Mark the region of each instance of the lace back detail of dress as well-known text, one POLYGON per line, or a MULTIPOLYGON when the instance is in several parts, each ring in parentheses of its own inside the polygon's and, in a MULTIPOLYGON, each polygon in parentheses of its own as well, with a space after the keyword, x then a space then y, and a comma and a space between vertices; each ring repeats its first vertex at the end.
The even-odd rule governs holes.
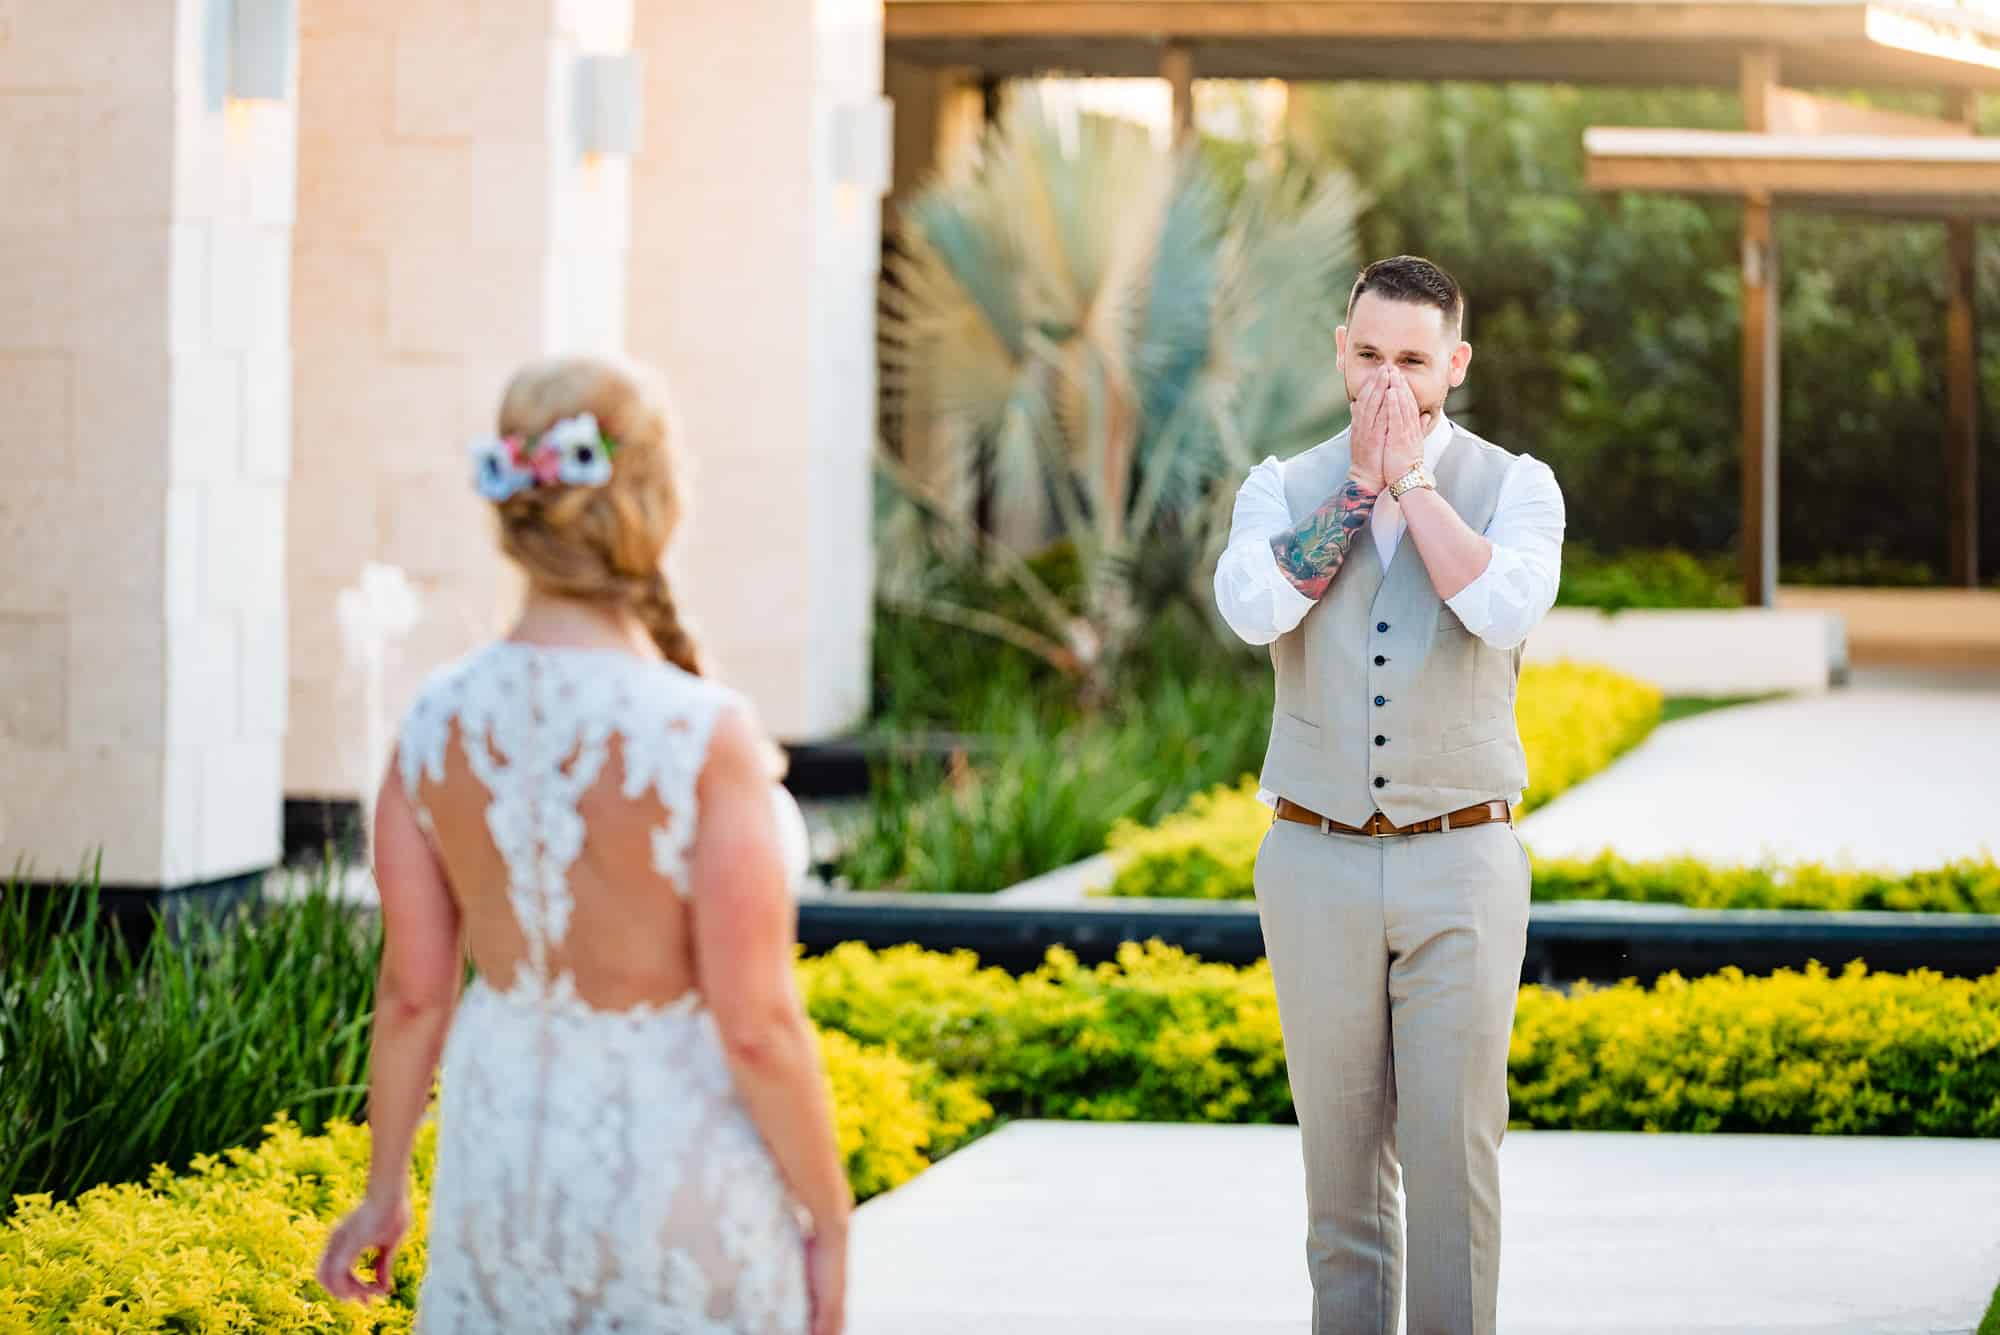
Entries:
POLYGON ((601 778, 615 739, 623 761, 622 796, 630 801, 655 793, 664 815, 651 832, 651 868, 685 898, 691 893, 686 864, 696 820, 695 786, 727 688, 669 667, 615 652, 548 648, 502 641, 440 670, 426 683, 405 719, 399 743, 400 776, 424 826, 433 828, 422 782, 444 783, 454 722, 467 764, 487 792, 486 828, 508 873, 508 902, 522 934, 530 968, 543 983, 551 983, 550 955, 565 941, 575 905, 568 879, 588 833, 580 803, 601 778))

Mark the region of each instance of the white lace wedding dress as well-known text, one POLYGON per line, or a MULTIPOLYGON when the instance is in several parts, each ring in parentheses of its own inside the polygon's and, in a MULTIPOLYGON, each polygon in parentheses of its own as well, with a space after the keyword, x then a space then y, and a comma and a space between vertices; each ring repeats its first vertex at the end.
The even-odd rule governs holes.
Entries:
MULTIPOLYGON (((515 955, 511 980, 476 977, 462 997, 442 1056, 438 1151, 428 1219, 428 1262, 415 1317, 419 1335, 519 1332, 650 1335, 795 1335, 808 1325, 801 1215, 733 1087, 713 1021, 693 987, 667 1000, 601 1007, 590 999, 629 985, 640 962, 688 947, 687 855, 696 817, 694 788, 715 718, 731 688, 625 652, 497 642, 441 668, 428 679, 404 720, 399 739, 400 777, 452 878, 474 957, 515 955)), ((806 865, 805 827, 795 802, 774 783, 793 886, 806 865)))

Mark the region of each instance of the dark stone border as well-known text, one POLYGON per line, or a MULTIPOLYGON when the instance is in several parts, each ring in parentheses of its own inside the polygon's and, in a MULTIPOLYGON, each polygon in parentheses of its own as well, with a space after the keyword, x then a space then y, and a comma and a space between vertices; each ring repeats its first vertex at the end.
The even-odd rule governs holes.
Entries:
POLYGON ((287 795, 283 802, 282 861, 288 866, 324 861, 328 844, 332 845, 337 856, 357 863, 364 857, 362 806, 358 799, 287 795))
MULTIPOLYGON (((142 950, 157 930, 165 930, 170 940, 178 939, 193 923, 217 920, 241 906, 260 903, 267 869, 169 888, 104 884, 97 891, 98 916, 116 927, 133 953, 142 950)), ((12 884, 34 904, 53 894, 72 897, 77 882, 24 880, 12 884)))
POLYGON ((1954 977, 1979 977, 2000 968, 2000 915, 1915 912, 1691 909, 1667 905, 1571 900, 1536 903, 1532 908, 1527 968, 1549 978, 1611 981, 1630 975, 1648 982, 1671 969, 1691 978, 1734 965, 1753 975, 1784 967, 1798 969, 1815 959, 1834 972, 1858 957, 1874 972, 1904 972, 1925 967, 1954 977))
POLYGON ((796 798, 835 798, 865 796, 870 788, 870 763, 886 759, 924 759, 944 763, 956 749, 975 757, 993 749, 993 741, 984 735, 931 732, 893 737, 871 736, 847 736, 812 742, 788 742, 783 744, 790 762, 784 783, 796 798))
MULTIPOLYGON (((1951 976, 1976 977, 2000 969, 2000 915, 1779 910, 1710 910, 1602 901, 1552 901, 1533 904, 1522 981, 1563 982, 1584 978, 1607 983, 1630 976, 1648 985, 1670 970, 1691 978, 1734 965, 1753 976, 1818 960, 1834 972, 1858 957, 1873 971, 1900 972, 1926 967, 1951 976)), ((1110 959, 1123 941, 1156 938, 1208 960, 1244 965, 1265 954, 1256 906, 1246 901, 1103 899, 1084 906, 1023 905, 986 896, 838 892, 801 902, 799 934, 809 953, 820 953, 843 941, 857 940, 877 948, 910 942, 934 950, 970 949, 987 962, 1019 973, 1037 966, 1050 946, 1064 945, 1088 964, 1110 959)))

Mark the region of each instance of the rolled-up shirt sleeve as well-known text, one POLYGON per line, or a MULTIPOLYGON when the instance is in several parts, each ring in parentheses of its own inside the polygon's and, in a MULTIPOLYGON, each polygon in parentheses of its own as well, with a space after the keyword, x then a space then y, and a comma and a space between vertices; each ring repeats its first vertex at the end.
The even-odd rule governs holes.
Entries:
POLYGON ((1551 469, 1531 456, 1520 455, 1503 479, 1494 515, 1484 532, 1494 548, 1486 570, 1447 602, 1467 629, 1494 647, 1506 649, 1522 643, 1554 604, 1560 577, 1560 553, 1566 518, 1564 499, 1551 469))
POLYGON ((1282 461, 1270 455, 1252 469, 1236 496, 1228 542, 1218 562, 1213 583, 1217 605, 1224 620, 1239 637, 1250 644, 1267 644, 1298 625, 1315 601, 1297 589, 1279 569, 1270 539, 1293 527, 1283 485, 1282 461))

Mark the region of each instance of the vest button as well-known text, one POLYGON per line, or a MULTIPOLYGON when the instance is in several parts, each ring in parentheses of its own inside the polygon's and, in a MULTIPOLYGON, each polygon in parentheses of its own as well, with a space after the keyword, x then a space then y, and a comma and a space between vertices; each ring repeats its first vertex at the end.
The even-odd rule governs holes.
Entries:
POLYGON ((1374 780, 1374 786, 1379 789, 1386 786, 1387 778, 1378 776, 1374 780))
POLYGON ((1381 734, 1374 737, 1374 744, 1379 747, 1386 744, 1387 738, 1381 734))
POLYGON ((1376 629, 1378 633, 1386 633, 1390 628, 1389 624, 1385 622, 1377 622, 1376 629))
POLYGON ((1381 666, 1386 664, 1387 660, 1385 656, 1377 655, 1373 659, 1375 666, 1381 666))
POLYGON ((1384 706, 1387 702, 1385 697, 1381 695, 1377 695, 1374 699, 1374 703, 1377 707, 1384 706))

